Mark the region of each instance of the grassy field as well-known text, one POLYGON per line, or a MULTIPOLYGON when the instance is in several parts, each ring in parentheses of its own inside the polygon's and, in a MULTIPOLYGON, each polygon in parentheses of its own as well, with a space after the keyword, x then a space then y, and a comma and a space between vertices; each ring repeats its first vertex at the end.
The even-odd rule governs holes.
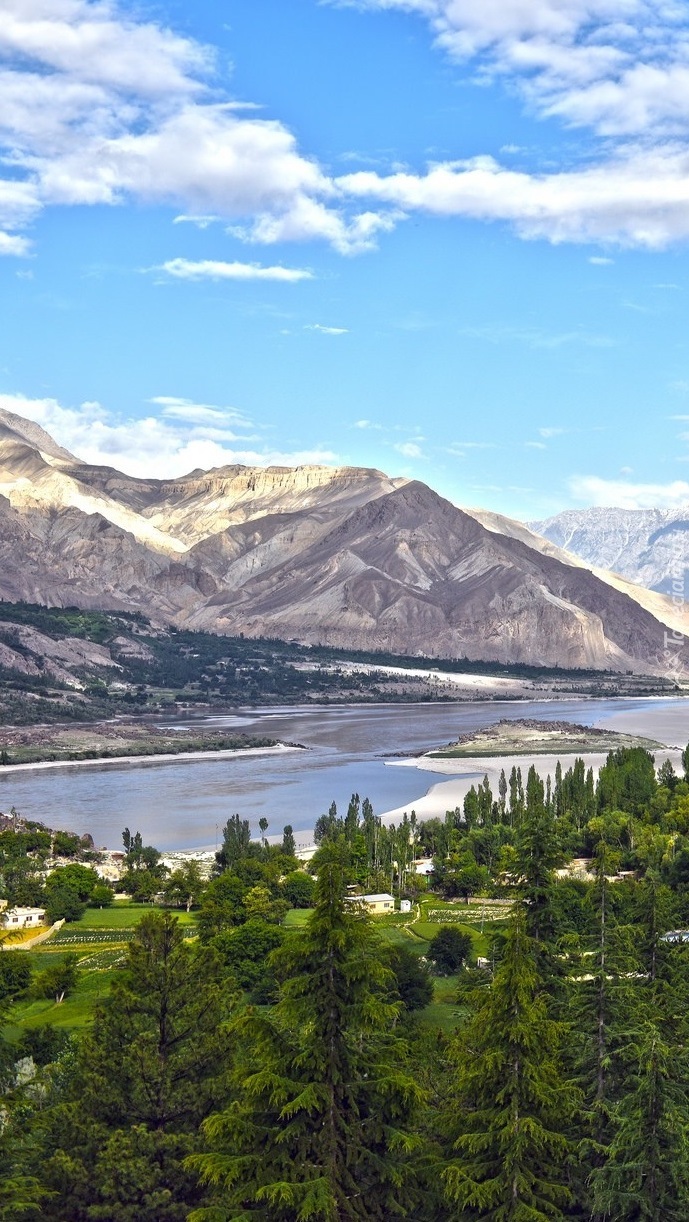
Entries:
MULTIPOLYGON (((134 904, 129 901, 117 901, 111 908, 87 909, 80 921, 65 924, 57 935, 29 952, 36 973, 68 954, 77 954, 79 961, 79 977, 75 991, 57 1006, 52 999, 23 1000, 13 1005, 7 1030, 10 1039, 18 1039, 24 1030, 49 1023, 66 1030, 82 1028, 91 1020, 95 1006, 108 995, 110 986, 126 959, 126 946, 141 918, 148 912, 161 910, 152 905, 134 904)), ((194 916, 183 911, 173 912, 189 935, 193 935, 195 928, 194 916)))
MULTIPOLYGON (((125 962, 127 945, 137 924, 146 913, 161 910, 154 906, 118 901, 110 908, 88 909, 79 921, 66 924, 55 937, 30 952, 36 974, 66 954, 77 954, 79 961, 79 977, 75 991, 57 1006, 52 999, 22 1000, 12 1007, 7 1034, 16 1041, 25 1030, 49 1023, 66 1030, 82 1029, 92 1019, 94 1008, 107 996, 112 982, 125 962)), ((488 954, 488 936, 478 928, 482 912, 481 904, 469 906, 448 903, 430 897, 422 899, 420 915, 416 909, 410 915, 397 913, 376 918, 375 924, 385 941, 394 946, 404 946, 421 956, 425 955, 431 939, 445 924, 466 932, 472 937, 474 957, 488 954)), ((449 1032, 462 1020, 463 1012, 456 1002, 459 976, 434 979, 434 1000, 423 1013, 423 1021, 449 1032)), ((284 924, 287 929, 303 928, 310 915, 309 909, 292 909, 287 913, 284 924)), ((175 915, 189 937, 195 935, 195 914, 175 911, 175 915)))

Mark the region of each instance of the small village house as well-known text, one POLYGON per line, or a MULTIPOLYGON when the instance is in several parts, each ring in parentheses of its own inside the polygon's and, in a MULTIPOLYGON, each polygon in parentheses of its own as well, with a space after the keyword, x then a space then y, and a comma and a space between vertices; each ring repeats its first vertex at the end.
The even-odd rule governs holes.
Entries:
POLYGON ((394 911, 395 905, 394 897, 387 893, 381 893, 359 896, 355 895, 346 897, 349 901, 364 904, 368 910, 370 914, 375 915, 389 913, 394 911))
POLYGON ((4 911, 0 915, 0 921, 4 930, 17 930, 35 928, 39 928, 44 924, 46 913, 44 908, 13 907, 4 911))

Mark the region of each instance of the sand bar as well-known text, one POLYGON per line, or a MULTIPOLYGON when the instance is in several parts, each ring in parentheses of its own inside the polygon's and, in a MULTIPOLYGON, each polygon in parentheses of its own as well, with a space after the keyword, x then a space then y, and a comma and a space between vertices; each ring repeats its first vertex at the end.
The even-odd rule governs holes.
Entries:
POLYGON ((220 750, 216 751, 210 750, 163 754, 133 755, 75 760, 65 760, 45 761, 5 765, 0 766, 0 775, 7 775, 27 771, 61 768, 105 767, 113 765, 147 765, 160 763, 205 761, 254 756, 274 755, 303 750, 303 748, 279 743, 274 746, 220 750))
MULTIPOLYGON (((503 767, 508 778, 513 766, 521 769, 524 784, 531 765, 544 779, 549 775, 553 777, 558 757, 564 773, 572 766, 577 758, 583 758, 587 769, 592 766, 595 775, 605 762, 608 752, 594 753, 577 752, 572 754, 552 755, 522 755, 452 759, 432 759, 426 756, 401 760, 386 761, 386 767, 411 767, 421 771, 439 774, 452 778, 434 784, 416 800, 381 814, 385 822, 399 821, 405 812, 415 811, 418 818, 444 817, 446 811, 461 807, 465 796, 472 786, 478 785, 486 774, 496 799, 500 774, 503 767)), ((657 768, 668 758, 677 772, 682 773, 681 751, 664 747, 654 753, 657 768)))

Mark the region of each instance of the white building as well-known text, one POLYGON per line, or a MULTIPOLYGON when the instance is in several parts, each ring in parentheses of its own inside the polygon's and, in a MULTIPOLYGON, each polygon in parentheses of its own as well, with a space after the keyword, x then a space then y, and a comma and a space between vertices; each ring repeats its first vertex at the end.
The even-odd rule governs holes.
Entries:
POLYGON ((363 903, 371 914, 382 914, 394 911, 395 904, 394 897, 386 893, 358 896, 350 896, 346 897, 349 902, 363 903))
POLYGON ((2 919, 3 927, 7 930, 14 930, 40 927, 44 922, 46 914, 44 909, 34 908, 15 907, 2 913, 2 919))

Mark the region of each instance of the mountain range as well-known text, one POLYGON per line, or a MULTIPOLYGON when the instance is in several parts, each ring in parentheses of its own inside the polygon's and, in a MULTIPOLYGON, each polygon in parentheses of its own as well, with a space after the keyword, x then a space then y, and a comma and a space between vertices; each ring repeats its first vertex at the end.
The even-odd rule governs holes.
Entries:
POLYGON ((628 510, 619 508, 592 508, 566 511, 543 521, 530 523, 531 528, 561 548, 567 549, 588 564, 614 571, 631 581, 663 593, 683 595, 689 566, 689 504, 679 509, 628 510))
MULTIPOLYGON (((390 478, 380 471, 347 467, 222 467, 169 480, 137 480, 109 467, 84 464, 36 425, 10 412, 0 412, 0 597, 56 605, 141 610, 158 621, 227 634, 276 637, 351 648, 557 666, 665 673, 666 630, 689 631, 689 615, 667 598, 587 565, 521 524, 488 512, 459 508, 419 481, 390 478)), ((672 654, 676 670, 689 670, 689 651, 681 641, 672 654)))

